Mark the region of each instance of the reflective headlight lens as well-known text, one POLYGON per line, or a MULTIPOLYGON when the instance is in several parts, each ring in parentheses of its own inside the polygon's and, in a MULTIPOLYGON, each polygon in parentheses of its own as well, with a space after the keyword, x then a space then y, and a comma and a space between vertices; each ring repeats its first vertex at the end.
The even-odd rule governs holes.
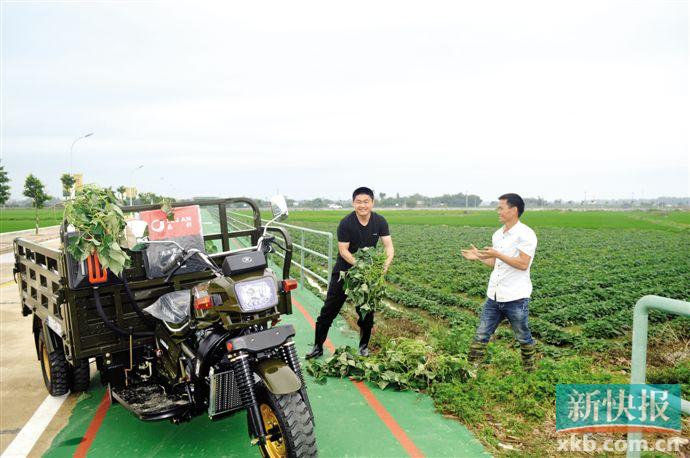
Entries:
POLYGON ((243 312, 251 312, 260 311, 278 304, 278 300, 275 282, 272 277, 263 277, 263 278, 247 281, 240 282, 235 284, 235 290, 240 307, 243 312))

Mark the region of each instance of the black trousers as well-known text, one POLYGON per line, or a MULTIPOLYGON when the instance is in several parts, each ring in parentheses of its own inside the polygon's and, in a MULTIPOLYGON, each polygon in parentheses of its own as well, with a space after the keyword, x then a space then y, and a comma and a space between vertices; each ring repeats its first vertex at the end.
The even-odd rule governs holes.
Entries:
MULTIPOLYGON (((334 320, 338 314, 346 300, 346 295, 343 288, 343 281, 339 279, 339 274, 331 274, 331 276, 325 301, 316 322, 315 333, 315 345, 322 346, 327 337, 328 331, 334 320)), ((363 319, 360 308, 356 307, 358 318, 357 324, 360 328, 360 347, 368 345, 370 339, 374 321, 374 312, 370 311, 363 319)))

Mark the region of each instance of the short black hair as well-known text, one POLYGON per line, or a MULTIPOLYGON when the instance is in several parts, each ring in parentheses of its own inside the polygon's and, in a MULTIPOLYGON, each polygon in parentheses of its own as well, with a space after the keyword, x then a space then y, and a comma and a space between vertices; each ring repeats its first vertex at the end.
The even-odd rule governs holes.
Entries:
POLYGON ((518 211, 518 218, 523 214, 525 206, 524 200, 517 194, 513 193, 502 194, 498 199, 501 200, 506 200, 507 204, 511 207, 517 207, 518 211))
POLYGON ((357 187, 359 188, 355 189, 352 195, 352 200, 354 201, 357 195, 361 195, 362 194, 368 195, 373 201, 374 199, 374 191, 371 189, 367 187, 357 187))

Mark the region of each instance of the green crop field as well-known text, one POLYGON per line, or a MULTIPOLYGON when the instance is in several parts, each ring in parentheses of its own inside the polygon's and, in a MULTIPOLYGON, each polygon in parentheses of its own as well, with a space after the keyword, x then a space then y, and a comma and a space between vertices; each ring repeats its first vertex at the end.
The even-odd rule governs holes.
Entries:
MULTIPOLYGON (((524 222, 533 227, 540 241, 531 271, 534 289, 530 306, 530 325, 538 344, 540 359, 536 373, 527 375, 520 369, 519 349, 508 324, 501 325, 490 345, 488 359, 476 378, 438 373, 433 384, 423 387, 435 399, 438 409, 463 421, 495 455, 507 452, 497 444, 519 442, 519 451, 535 456, 555 455, 553 432, 555 383, 626 383, 629 379, 631 344, 632 312, 635 302, 644 295, 652 294, 690 301, 690 212, 567 212, 545 211, 525 214, 524 222)), ((373 381, 394 380, 393 387, 418 389, 416 363, 407 373, 400 363, 418 357, 441 361, 449 357, 465 358, 478 321, 490 270, 481 264, 463 260, 459 250, 472 244, 482 247, 491 243, 491 234, 500 226, 494 212, 432 211, 386 211, 396 249, 396 258, 387 277, 387 297, 391 307, 378 316, 373 344, 379 349, 362 372, 341 366, 337 359, 328 363, 334 367, 311 367, 315 374, 358 374, 373 381)), ((651 313, 648 381, 656 383, 681 383, 685 398, 690 397, 690 319, 651 313)), ((287 222, 333 233, 345 211, 293 211, 287 222)), ((307 234, 305 238, 306 247, 324 252, 327 239, 307 234)), ((308 255, 304 264, 326 277, 325 262, 308 255)), ((345 313, 356 328, 352 308, 345 313)), ((686 418, 683 433, 687 434, 690 423, 686 418)), ((293 238, 300 242, 302 237, 292 230, 293 238)))
MULTIPOLYGON (((532 227, 547 227, 556 228, 561 227, 599 229, 651 229, 675 232, 682 231, 690 231, 690 211, 572 211, 549 210, 525 213, 523 221, 532 227)), ((435 225, 481 227, 493 227, 497 221, 495 212, 488 210, 393 210, 385 209, 376 209, 387 218, 390 224, 401 225, 435 225)), ((0 210, 0 232, 6 232, 34 228, 34 209, 23 209, 7 208, 0 210)), ((310 210, 292 209, 288 220, 292 224, 331 223, 335 225, 349 210, 310 210)), ((62 216, 62 208, 44 208, 39 211, 40 227, 60 224, 62 216)), ((262 216, 270 219, 270 212, 264 211, 262 216)))
MULTIPOLYGON (((654 230, 634 228, 614 230, 581 229, 570 227, 534 226, 539 239, 539 247, 532 268, 534 291, 531 304, 534 332, 544 343, 575 348, 608 346, 608 341, 624 335, 630 330, 633 304, 643 295, 654 294, 690 301, 690 235, 688 231, 654 230)), ((483 303, 489 269, 478 263, 467 262, 460 255, 460 249, 471 244, 481 247, 489 244, 495 227, 479 227, 427 226, 393 223, 394 218, 389 218, 396 249, 396 259, 388 278, 390 300, 408 306, 433 309, 433 314, 450 318, 458 310, 476 315, 483 303)), ((325 252, 325 239, 307 235, 307 247, 325 252)), ((334 223, 308 223, 308 227, 335 233, 334 223)), ((308 258, 309 266, 326 276, 325 262, 308 258)), ((666 317, 654 318, 663 321, 666 317)))
MULTIPOLYGON (((607 229, 653 229, 673 231, 690 230, 690 212, 686 211, 570 211, 548 210, 529 212, 524 215, 523 222, 533 227, 607 229)), ((497 219, 495 212, 488 210, 393 210, 383 209, 376 210, 386 217, 390 224, 415 225, 435 225, 485 227, 492 227, 496 225, 497 219)), ((296 210, 291 212, 289 219, 291 223, 336 223, 351 210, 323 211, 296 210)))
MULTIPOLYGON (((35 227, 35 210, 23 208, 4 208, 0 210, 0 233, 31 229, 35 227)), ((62 220, 62 208, 45 208, 39 210, 39 227, 46 227, 60 224, 62 220)))

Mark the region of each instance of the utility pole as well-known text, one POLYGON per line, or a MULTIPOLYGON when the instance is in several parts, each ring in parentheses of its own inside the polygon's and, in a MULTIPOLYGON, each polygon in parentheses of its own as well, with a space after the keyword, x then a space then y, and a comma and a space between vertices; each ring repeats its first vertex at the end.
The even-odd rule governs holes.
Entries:
MULTIPOLYGON (((87 138, 95 134, 93 133, 95 132, 91 132, 87 134, 79 137, 74 140, 71 145, 70 150, 70 156, 69 175, 74 178, 72 167, 73 167, 73 152, 75 144, 80 140, 83 139, 87 138)), ((73 198, 75 194, 76 189, 74 183, 70 191, 70 196, 73 198)))
POLYGON ((87 134, 77 138, 72 142, 70 149, 70 167, 69 174, 72 175, 73 152, 74 146, 79 140, 92 136, 95 133, 93 132, 87 134))

